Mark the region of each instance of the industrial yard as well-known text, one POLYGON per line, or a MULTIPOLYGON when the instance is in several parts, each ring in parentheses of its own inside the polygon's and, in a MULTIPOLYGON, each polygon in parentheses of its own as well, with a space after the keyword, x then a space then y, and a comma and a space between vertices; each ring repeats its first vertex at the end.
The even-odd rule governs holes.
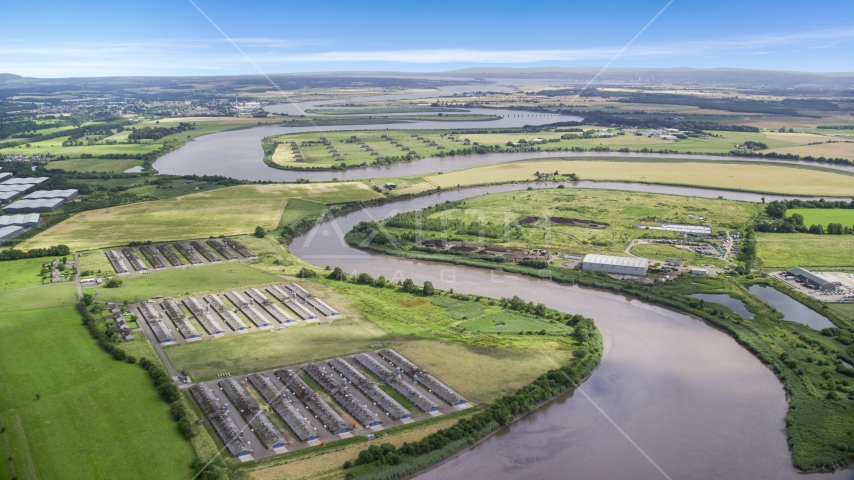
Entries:
POLYGON ((243 461, 270 456, 358 435, 376 435, 384 429, 472 407, 466 399, 392 349, 380 349, 350 356, 272 369, 240 376, 228 376, 193 385, 190 391, 221 441, 231 455, 243 461))

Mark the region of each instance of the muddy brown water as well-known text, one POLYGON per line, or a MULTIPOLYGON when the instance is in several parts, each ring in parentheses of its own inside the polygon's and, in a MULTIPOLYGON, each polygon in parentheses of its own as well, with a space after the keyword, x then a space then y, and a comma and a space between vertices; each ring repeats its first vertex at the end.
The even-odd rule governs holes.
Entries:
MULTIPOLYGON (((783 428, 787 405, 782 385, 772 373, 727 335, 690 316, 608 292, 561 285, 549 281, 474 268, 411 260, 361 251, 348 246, 341 237, 359 222, 428 207, 437 203, 523 188, 515 185, 453 191, 367 208, 320 224, 291 243, 291 252, 318 266, 339 266, 349 273, 366 272, 395 281, 411 277, 418 285, 429 279, 439 288, 499 298, 515 295, 566 312, 593 316, 605 339, 605 352, 600 366, 581 387, 581 391, 567 393, 471 449, 462 452, 419 477, 427 479, 564 478, 775 478, 805 478, 793 468, 783 428)), ((808 478, 850 478, 850 470, 828 474, 810 474, 808 478)))

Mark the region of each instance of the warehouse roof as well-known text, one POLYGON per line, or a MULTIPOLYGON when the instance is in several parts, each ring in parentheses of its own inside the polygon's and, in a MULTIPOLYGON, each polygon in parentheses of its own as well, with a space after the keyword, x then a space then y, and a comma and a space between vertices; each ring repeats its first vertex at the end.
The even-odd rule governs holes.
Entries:
POLYGON ((19 226, 14 225, 12 226, 6 226, 0 227, 0 240, 4 240, 12 238, 19 234, 23 232, 23 228, 19 226))
POLYGON ((60 198, 50 198, 48 199, 24 200, 20 200, 3 208, 6 213, 10 213, 27 209, 46 209, 50 210, 55 209, 65 201, 60 198))
POLYGON ((589 254, 584 256, 583 263, 591 263, 607 265, 623 266, 644 268, 648 268, 648 260, 643 258, 613 256, 593 254, 589 254))
POLYGON ((813 283, 820 285, 835 283, 825 277, 811 272, 805 269, 799 267, 795 267, 788 270, 787 269, 787 273, 796 276, 801 276, 813 283))
POLYGON ((23 214, 4 216, 0 216, 0 227, 5 226, 11 225, 15 225, 38 224, 40 220, 40 215, 36 213, 33 213, 24 215, 23 214))
POLYGON ((77 195, 79 190, 73 189, 67 189, 65 190, 47 190, 37 191, 30 194, 25 197, 26 200, 31 200, 53 198, 61 198, 66 199, 77 195))
POLYGON ((27 177, 25 178, 13 178, 3 182, 3 185, 23 184, 32 185, 41 183, 49 179, 49 177, 27 177))

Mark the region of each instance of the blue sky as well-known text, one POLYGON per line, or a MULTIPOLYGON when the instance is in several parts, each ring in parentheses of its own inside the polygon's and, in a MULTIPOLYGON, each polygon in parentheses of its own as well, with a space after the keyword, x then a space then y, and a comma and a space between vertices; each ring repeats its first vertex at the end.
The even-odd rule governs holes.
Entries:
MULTIPOLYGON (((7 2, 0 28, 0 73, 44 77, 123 75, 192 75, 241 74, 355 70, 383 70, 425 72, 484 66, 516 67, 606 65, 666 5, 667 1, 461 1, 396 2, 291 1, 277 2, 194 0, 199 10, 188 0, 136 2, 45 2, 7 2), (244 51, 249 60, 232 45, 226 36, 244 51)), ((710 2, 675 0, 613 62, 611 67, 726 67, 810 71, 854 71, 854 2, 736 1, 725 0, 710 2)))

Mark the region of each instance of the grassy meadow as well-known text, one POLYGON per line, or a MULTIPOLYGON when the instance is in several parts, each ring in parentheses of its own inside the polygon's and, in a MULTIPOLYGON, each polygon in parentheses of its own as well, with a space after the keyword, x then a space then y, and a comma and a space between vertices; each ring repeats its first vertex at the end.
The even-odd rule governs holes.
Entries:
MULTIPOLYGON (((706 217, 708 226, 716 233, 723 230, 741 230, 757 215, 757 206, 751 203, 716 199, 706 199, 648 193, 581 189, 575 190, 554 188, 492 194, 466 200, 455 208, 430 214, 429 219, 447 218, 449 240, 479 242, 523 249, 539 248, 567 253, 596 253, 622 255, 632 240, 641 237, 676 238, 676 232, 644 230, 635 227, 638 221, 649 220, 696 224, 700 222, 688 214, 706 217), (542 222, 535 225, 515 225, 521 220, 530 217, 568 218, 601 222, 609 225, 601 228, 542 222), (496 227, 498 232, 490 233, 484 228, 485 237, 481 239, 471 231, 470 224, 475 221, 483 222, 486 227, 496 227)), ((396 226, 393 220, 385 228, 402 238, 412 230, 407 226, 396 226)), ((425 231, 421 233, 424 239, 439 238, 442 232, 425 231)))
POLYGON ((825 235, 799 234, 757 233, 757 256, 761 266, 777 268, 788 268, 796 266, 809 267, 843 267, 854 266, 854 235, 825 235))
MULTIPOLYGON (((139 478, 183 479, 192 477, 189 465, 193 458, 192 447, 180 436, 167 404, 160 399, 146 372, 138 366, 116 361, 101 349, 82 324, 79 313, 66 301, 66 306, 25 310, 6 310, 0 318, 0 412, 13 468, 18 479, 52 478, 78 479, 139 478)), ((60 287, 29 289, 27 298, 18 298, 17 307, 42 306, 44 292, 60 287)), ((8 307, 8 294, 17 292, 0 293, 0 304, 8 307)))
POLYGON ((45 257, 41 258, 34 258, 0 262, 0 290, 7 290, 33 286, 42 285, 41 271, 43 263, 52 261, 54 257, 45 257))
POLYGON ((184 268, 174 268, 143 275, 133 275, 124 277, 122 287, 113 289, 105 288, 95 288, 85 289, 89 294, 98 291, 96 299, 100 301, 112 301, 121 302, 127 300, 133 303, 135 299, 144 300, 158 295, 178 297, 224 291, 246 286, 271 284, 282 281, 280 277, 238 262, 231 262, 184 268))
POLYGON ((854 225, 854 209, 828 209, 807 208, 803 209, 788 209, 785 215, 790 216, 794 214, 799 214, 803 216, 805 225, 811 225, 815 224, 825 226, 825 227, 830 223, 840 223, 846 226, 850 226, 854 225))
POLYGON ((121 173, 131 168, 143 165, 143 160, 107 159, 75 159, 73 160, 65 160, 50 162, 46 167, 50 169, 58 169, 67 171, 90 172, 98 172, 121 173))
POLYGON ((562 174, 576 173, 581 180, 638 182, 697 186, 712 188, 798 195, 850 196, 854 188, 854 176, 830 171, 781 165, 686 161, 659 161, 639 160, 625 161, 581 160, 548 160, 519 162, 484 166, 444 173, 424 176, 424 180, 443 188, 487 183, 536 180, 535 172, 558 172, 562 174))
POLYGON ((332 183, 328 184, 290 184, 244 185, 191 194, 170 199, 139 203, 80 213, 24 242, 20 247, 27 249, 66 243, 73 250, 83 250, 128 244, 132 241, 160 241, 252 233, 257 225, 271 231, 279 226, 286 204, 290 198, 299 198, 313 202, 328 203, 368 200, 382 196, 362 183, 332 183))

